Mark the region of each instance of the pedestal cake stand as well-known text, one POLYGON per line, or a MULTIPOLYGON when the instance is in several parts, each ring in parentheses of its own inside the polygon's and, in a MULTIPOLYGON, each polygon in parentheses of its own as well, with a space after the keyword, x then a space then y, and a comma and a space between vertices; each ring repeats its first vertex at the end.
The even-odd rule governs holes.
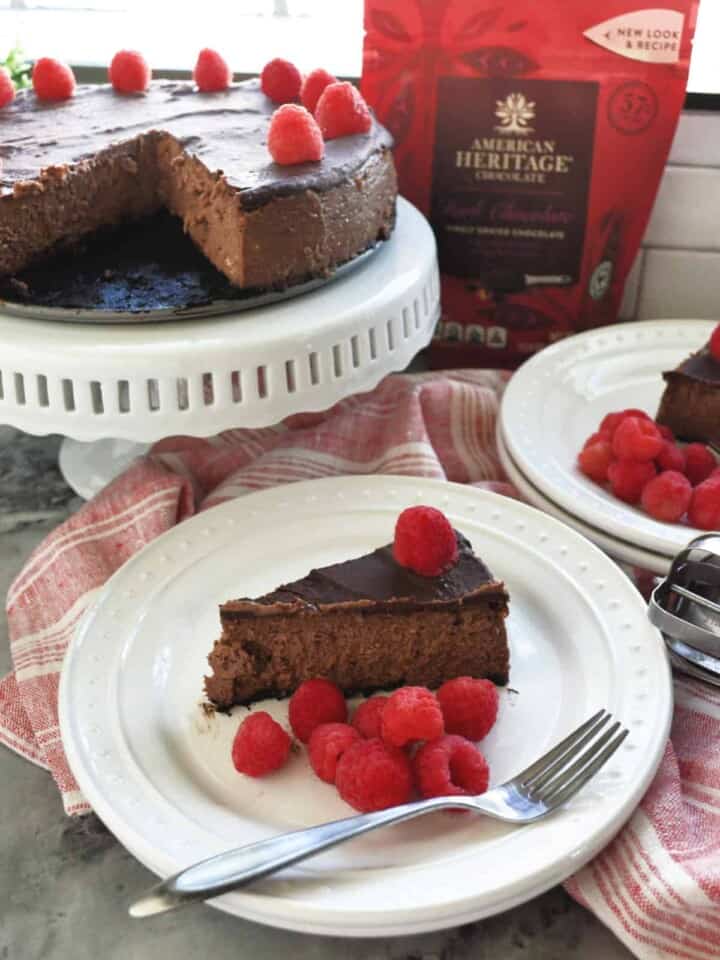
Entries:
POLYGON ((351 271, 320 288, 290 300, 239 313, 179 322, 111 324, 62 323, 0 313, 0 422, 36 435, 63 434, 60 465, 67 481, 81 496, 90 497, 151 443, 171 435, 209 436, 228 428, 272 426, 293 413, 322 411, 346 396, 371 389, 387 374, 403 369, 430 340, 439 314, 439 282, 434 238, 425 218, 408 203, 399 199, 397 226, 390 240, 351 271))

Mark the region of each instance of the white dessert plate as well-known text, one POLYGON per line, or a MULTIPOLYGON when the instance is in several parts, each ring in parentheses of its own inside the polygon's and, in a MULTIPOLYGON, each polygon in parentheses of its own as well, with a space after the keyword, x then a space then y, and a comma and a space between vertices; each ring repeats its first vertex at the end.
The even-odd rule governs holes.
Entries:
POLYGON ((543 495, 522 473, 514 462, 506 446, 500 425, 498 424, 496 440, 500 459, 508 478, 527 502, 570 526, 586 537, 615 559, 624 563, 643 568, 664 576, 668 573, 672 562, 671 558, 638 547, 610 536, 606 533, 585 523, 563 509, 543 495))
MULTIPOLYGON (((493 783, 501 782, 533 760, 600 707, 607 707, 630 729, 630 737, 608 765, 568 807, 538 824, 515 829, 473 816, 438 815, 368 835, 249 888, 215 899, 213 906, 252 920, 297 931, 348 936, 391 936, 460 925, 509 908, 564 880, 610 841, 639 802, 662 756, 671 716, 670 676, 661 637, 647 619, 645 605, 628 579, 607 556, 570 528, 522 503, 468 487, 432 480, 375 476, 308 481, 246 496, 192 518, 159 538, 121 568, 103 590, 72 641, 64 665, 59 695, 62 738, 71 767, 89 803, 119 840, 150 869, 163 877, 212 854, 282 832, 351 814, 332 787, 312 777, 304 751, 295 753, 286 767, 269 778, 253 780, 235 773, 229 756, 232 738, 247 710, 237 707, 230 716, 205 712, 201 706, 206 657, 218 632, 217 603, 232 597, 262 593, 317 566, 356 556, 391 539, 398 511, 417 502, 441 507, 510 589, 509 631, 512 663, 509 688, 502 692, 499 720, 484 744, 493 783)), ((270 700, 262 706, 285 722, 287 702, 270 700)))
POLYGON ((688 526, 658 522, 639 509, 625 504, 581 474, 575 461, 585 439, 596 430, 605 413, 634 406, 654 417, 664 387, 661 372, 676 367, 688 354, 705 344, 715 324, 709 321, 665 320, 620 324, 580 334, 558 342, 524 363, 510 380, 504 395, 501 410, 502 433, 508 450, 521 473, 552 502, 592 526, 604 530, 613 537, 672 558, 702 531, 688 526))

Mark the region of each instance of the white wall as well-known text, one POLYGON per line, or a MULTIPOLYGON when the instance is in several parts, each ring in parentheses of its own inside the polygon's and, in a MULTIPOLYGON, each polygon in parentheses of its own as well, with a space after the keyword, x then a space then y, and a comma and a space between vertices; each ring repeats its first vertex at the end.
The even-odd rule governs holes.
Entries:
POLYGON ((684 318, 720 319, 720 112, 691 111, 682 115, 643 244, 627 283, 621 311, 621 319, 684 318))

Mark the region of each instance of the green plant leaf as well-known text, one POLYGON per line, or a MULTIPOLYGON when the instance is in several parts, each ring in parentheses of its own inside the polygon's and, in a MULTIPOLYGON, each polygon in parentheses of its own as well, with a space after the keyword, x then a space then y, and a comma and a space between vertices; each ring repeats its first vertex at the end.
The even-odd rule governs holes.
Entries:
POLYGON ((31 69, 31 65, 27 60, 21 48, 17 46, 10 50, 4 60, 0 60, 0 65, 4 66, 9 72, 17 89, 23 89, 29 87, 31 82, 30 77, 31 69))

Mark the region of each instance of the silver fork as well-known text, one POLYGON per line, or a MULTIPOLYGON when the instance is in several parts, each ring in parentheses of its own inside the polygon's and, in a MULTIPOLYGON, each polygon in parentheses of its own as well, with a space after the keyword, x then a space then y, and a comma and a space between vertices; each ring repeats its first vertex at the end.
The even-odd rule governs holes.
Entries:
POLYGON ((479 796, 437 797, 372 813, 360 815, 281 835, 214 856, 187 868, 152 888, 129 907, 130 916, 138 918, 168 911, 192 902, 211 898, 246 885, 355 837, 381 827, 412 819, 430 812, 451 808, 466 808, 503 821, 519 825, 534 822, 546 816, 571 799, 600 769, 622 744, 629 732, 616 721, 608 725, 613 717, 602 709, 548 752, 515 777, 479 796))

